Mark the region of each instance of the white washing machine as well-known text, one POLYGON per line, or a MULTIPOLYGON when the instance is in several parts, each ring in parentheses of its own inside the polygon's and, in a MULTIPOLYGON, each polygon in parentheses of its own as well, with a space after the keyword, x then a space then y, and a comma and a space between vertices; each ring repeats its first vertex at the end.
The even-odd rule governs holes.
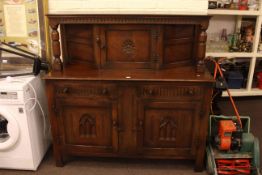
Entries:
POLYGON ((46 117, 47 111, 46 99, 43 82, 40 77, 30 76, 25 77, 17 77, 0 79, 0 168, 11 169, 36 170, 44 156, 50 144, 50 125, 47 116, 46 117))

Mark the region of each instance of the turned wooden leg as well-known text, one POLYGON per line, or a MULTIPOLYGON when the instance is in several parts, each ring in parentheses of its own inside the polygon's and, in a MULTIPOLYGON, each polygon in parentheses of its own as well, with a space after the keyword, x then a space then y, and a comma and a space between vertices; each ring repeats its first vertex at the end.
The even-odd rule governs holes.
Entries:
POLYGON ((195 161, 195 165, 194 170, 197 172, 202 172, 203 171, 205 166, 204 163, 205 153, 201 154, 203 155, 198 155, 195 161))
POLYGON ((64 162, 62 156, 60 157, 56 157, 55 160, 56 158, 55 162, 56 160, 56 166, 59 167, 63 167, 64 166, 64 162))
POLYGON ((62 153, 62 152, 59 147, 59 145, 55 144, 53 146, 54 156, 57 168, 58 167, 63 167, 64 165, 64 159, 62 153))

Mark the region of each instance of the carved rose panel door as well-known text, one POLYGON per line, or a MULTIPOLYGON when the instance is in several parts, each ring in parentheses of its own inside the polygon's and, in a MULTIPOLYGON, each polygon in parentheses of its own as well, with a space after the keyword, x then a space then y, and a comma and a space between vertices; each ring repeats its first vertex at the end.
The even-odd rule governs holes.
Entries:
POLYGON ((98 44, 101 50, 101 66, 107 68, 152 68, 161 61, 160 56, 161 51, 160 42, 162 38, 161 28, 151 25, 111 25, 106 27, 101 28, 101 33, 98 44))

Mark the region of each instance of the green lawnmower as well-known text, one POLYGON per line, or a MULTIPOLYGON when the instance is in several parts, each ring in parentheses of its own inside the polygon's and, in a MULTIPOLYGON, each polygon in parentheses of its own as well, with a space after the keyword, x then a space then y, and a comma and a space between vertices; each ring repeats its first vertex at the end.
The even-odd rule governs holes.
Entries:
POLYGON ((208 143, 207 150, 207 173, 214 175, 247 175, 245 174, 255 175, 260 174, 260 160, 259 141, 250 131, 250 117, 245 116, 241 116, 242 127, 237 127, 237 117, 231 116, 233 117, 211 115, 209 123, 208 143))

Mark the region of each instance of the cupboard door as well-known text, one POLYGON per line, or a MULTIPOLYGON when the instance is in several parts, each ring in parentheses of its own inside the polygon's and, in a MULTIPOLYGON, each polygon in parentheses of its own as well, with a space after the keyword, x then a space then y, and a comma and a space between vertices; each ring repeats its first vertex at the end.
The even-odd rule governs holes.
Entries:
POLYGON ((108 153, 117 152, 118 138, 117 132, 114 127, 117 120, 117 104, 114 102, 98 100, 97 101, 85 99, 70 100, 69 98, 65 99, 57 100, 57 104, 59 111, 59 129, 62 136, 62 143, 65 149, 69 152, 73 152, 81 150, 82 153, 86 153, 90 155, 97 153, 108 153))
POLYGON ((138 149, 140 153, 146 156, 174 156, 184 158, 192 158, 195 154, 196 149, 198 140, 198 130, 200 126, 198 121, 200 116, 199 111, 200 107, 197 102, 164 102, 156 101, 148 102, 149 101, 142 102, 141 100, 138 119, 138 123, 141 129, 139 134, 138 132, 139 142, 138 149))
POLYGON ((101 49, 101 67, 104 68, 152 68, 156 66, 161 61, 160 58, 161 49, 160 44, 161 36, 160 28, 152 25, 112 25, 105 27, 101 28, 101 36, 99 44, 101 49))

